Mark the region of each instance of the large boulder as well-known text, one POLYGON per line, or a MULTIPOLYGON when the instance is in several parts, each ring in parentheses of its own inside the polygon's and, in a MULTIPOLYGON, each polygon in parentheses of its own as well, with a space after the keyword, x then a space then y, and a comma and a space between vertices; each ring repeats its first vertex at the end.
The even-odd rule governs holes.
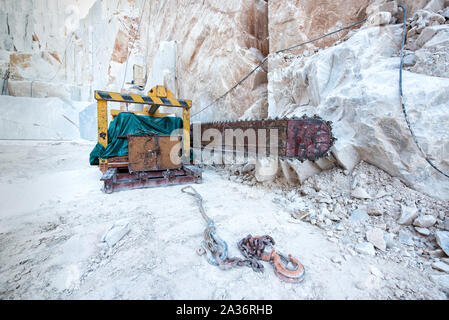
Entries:
MULTIPOLYGON (((399 178, 408 185, 416 189, 440 198, 449 199, 449 180, 433 169, 426 161, 414 143, 404 118, 399 97, 399 52, 402 34, 401 25, 391 25, 384 27, 365 28, 355 32, 347 41, 308 57, 301 57, 293 59, 288 67, 273 69, 269 71, 269 114, 273 117, 285 114, 300 116, 317 114, 327 120, 333 121, 334 135, 338 139, 332 152, 339 164, 350 171, 360 160, 364 160, 399 178)), ((404 72, 404 87, 405 103, 411 123, 419 142, 428 156, 442 169, 449 173, 449 130, 449 116, 446 111, 447 102, 449 98, 449 79, 408 72, 404 72)))
POLYGON ((22 97, 0 96, 0 139, 27 139, 50 140, 75 140, 80 138, 78 113, 86 104, 67 101, 56 98, 28 98, 22 97))

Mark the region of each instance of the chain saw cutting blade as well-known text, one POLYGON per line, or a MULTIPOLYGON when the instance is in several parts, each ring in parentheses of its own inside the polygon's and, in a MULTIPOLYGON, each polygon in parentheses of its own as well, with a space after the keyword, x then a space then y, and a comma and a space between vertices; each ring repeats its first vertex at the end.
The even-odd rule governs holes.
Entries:
MULTIPOLYGON (((201 148, 204 149, 217 148, 215 137, 211 137, 212 135, 210 129, 215 129, 221 134, 222 148, 222 152, 234 152, 236 145, 244 149, 245 154, 258 153, 262 150, 269 156, 273 150, 273 145, 277 150, 277 155, 281 158, 293 158, 302 161, 308 160, 315 161, 320 158, 328 156, 330 150, 336 140, 333 136, 332 131, 332 122, 324 120, 316 115, 312 117, 303 116, 302 118, 257 120, 253 121, 234 121, 210 123, 201 123, 201 148), (270 141, 271 135, 270 131, 277 130, 277 141, 270 141), (255 135, 253 135, 247 130, 255 130, 255 135), (250 136, 254 136, 255 141, 251 141, 250 136), (239 140, 239 134, 243 135, 239 140), (235 131, 239 129, 243 131, 235 131)), ((197 147, 194 142, 192 146, 197 147)))

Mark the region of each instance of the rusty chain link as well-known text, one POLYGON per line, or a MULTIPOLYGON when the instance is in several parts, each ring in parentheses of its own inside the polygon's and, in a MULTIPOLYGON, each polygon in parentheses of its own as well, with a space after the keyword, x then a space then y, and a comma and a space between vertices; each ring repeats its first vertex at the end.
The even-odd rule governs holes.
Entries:
POLYGON ((266 254, 265 249, 267 247, 272 247, 275 243, 272 237, 268 236, 256 237, 249 235, 238 243, 238 247, 242 254, 247 259, 243 259, 236 257, 231 258, 227 256, 228 252, 228 246, 216 233, 214 222, 206 213, 203 206, 203 198, 192 186, 188 186, 181 189, 181 191, 194 197, 197 201, 202 217, 206 221, 207 226, 204 232, 204 239, 202 242, 202 248, 207 255, 208 262, 218 266, 222 269, 229 269, 236 266, 246 266, 251 268, 256 272, 263 272, 264 268, 263 264, 259 260, 263 260, 263 255, 266 254), (187 191, 190 188, 192 192, 187 191))

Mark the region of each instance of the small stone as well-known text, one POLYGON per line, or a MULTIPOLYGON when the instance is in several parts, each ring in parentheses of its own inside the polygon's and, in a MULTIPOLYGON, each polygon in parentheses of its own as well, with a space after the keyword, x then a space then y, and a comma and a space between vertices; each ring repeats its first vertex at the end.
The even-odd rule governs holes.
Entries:
POLYGON ((441 261, 449 265, 449 258, 442 258, 441 261))
POLYGON ((364 200, 365 199, 371 199, 371 197, 366 190, 361 187, 358 187, 354 189, 351 194, 352 197, 355 198, 364 200))
POLYGON ((241 170, 243 174, 248 173, 249 173, 255 170, 255 164, 249 163, 245 165, 241 170))
POLYGON ((419 217, 414 220, 413 224, 418 227, 424 228, 428 228, 434 225, 436 222, 437 221, 435 217, 431 215, 426 215, 419 217))
POLYGON ((369 215, 364 211, 360 209, 357 209, 352 212, 350 217, 349 220, 353 222, 364 222, 368 220, 369 219, 369 215))
POLYGON ((354 247, 356 251, 361 254, 367 254, 365 255, 375 256, 375 251, 374 247, 371 243, 367 242, 363 242, 354 247))
POLYGON ((431 275, 430 277, 433 282, 441 287, 445 293, 449 293, 449 275, 431 275))
POLYGON ((373 274, 375 276, 379 278, 383 278, 383 274, 382 273, 378 268, 374 266, 370 266, 370 270, 371 274, 373 274))
POLYGON ((342 258, 338 256, 335 256, 331 258, 331 261, 335 263, 340 264, 342 263, 342 258))
POLYGON ((337 222, 341 221, 341 218, 337 217, 339 216, 334 215, 330 217, 331 220, 335 222, 337 222))
POLYGON ((365 282, 360 281, 355 284, 355 285, 357 289, 365 291, 367 288, 366 284, 365 283, 365 282))
POLYGON ((418 215, 418 210, 415 206, 411 207, 403 205, 401 205, 401 216, 398 221, 399 224, 404 225, 411 225, 418 215))
POLYGON ((366 236, 367 240, 374 245, 374 246, 382 251, 386 251, 386 243, 384 237, 384 232, 380 229, 376 228, 370 229, 372 230, 367 231, 366 236))
POLYGON ((394 234, 398 232, 400 230, 401 226, 399 225, 393 225, 389 227, 389 232, 394 234))
POLYGON ((377 12, 369 17, 368 20, 368 24, 372 26, 377 26, 389 24, 392 18, 392 13, 388 12, 377 12))
POLYGON ((436 234, 435 233, 437 243, 440 247, 445 253, 445 254, 449 256, 449 232, 443 231, 437 231, 436 234))
POLYGON ((444 8, 445 1, 443 0, 430 0, 423 9, 426 10, 436 13, 440 10, 444 8))
POLYGON ((107 243, 109 247, 112 247, 124 237, 130 231, 129 222, 126 220, 120 220, 113 224, 109 230, 105 233, 101 241, 107 243))
POLYGON ((395 244, 395 240, 394 242, 395 235, 391 233, 386 233, 384 236, 385 241, 387 249, 388 248, 392 248, 395 244))
POLYGON ((382 197, 388 196, 391 194, 383 190, 380 191, 379 191, 375 197, 377 199, 384 198, 382 197))
POLYGON ((429 252, 430 257, 435 258, 439 258, 444 256, 445 254, 442 249, 437 249, 429 252))
POLYGON ((378 228, 384 231, 386 231, 387 227, 388 226, 384 223, 379 223, 373 226, 377 228, 378 228))
POLYGON ((442 14, 446 19, 449 19, 449 7, 445 9, 442 14))
POLYGON ((367 213, 371 216, 382 216, 383 212, 382 211, 377 205, 373 204, 372 203, 369 207, 368 205, 367 213))
POLYGON ((432 264, 432 268, 442 272, 449 273, 449 265, 443 262, 439 261, 432 264))
POLYGON ((439 227, 444 230, 449 231, 449 218, 446 218, 440 225, 439 223, 439 227))
POLYGON ((399 239, 400 242, 406 245, 414 245, 414 241, 413 241, 408 233, 404 230, 400 230, 398 235, 399 239))
POLYGON ((406 67, 410 67, 415 65, 416 63, 416 58, 414 54, 410 54, 406 56, 405 55, 403 65, 406 67))
POLYGON ((330 215, 331 215, 329 211, 326 207, 322 207, 324 208, 321 208, 320 212, 323 217, 330 217, 330 215))
POLYGON ((334 237, 330 237, 332 238, 328 238, 329 241, 335 243, 339 242, 338 241, 338 239, 334 237))
POLYGON ((429 236, 431 232, 430 231, 429 229, 425 228, 415 227, 415 230, 420 234, 424 236, 429 236))

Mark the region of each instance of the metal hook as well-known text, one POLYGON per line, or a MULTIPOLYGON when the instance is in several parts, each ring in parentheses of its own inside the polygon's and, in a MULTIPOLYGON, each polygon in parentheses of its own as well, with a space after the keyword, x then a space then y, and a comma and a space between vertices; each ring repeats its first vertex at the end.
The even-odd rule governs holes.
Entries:
POLYGON ((294 258, 293 256, 289 254, 287 259, 283 254, 279 254, 273 251, 271 255, 274 269, 275 273, 281 280, 292 283, 297 283, 301 282, 304 278, 305 274, 305 269, 298 259, 294 258), (290 263, 293 265, 293 269, 287 265, 290 263))

